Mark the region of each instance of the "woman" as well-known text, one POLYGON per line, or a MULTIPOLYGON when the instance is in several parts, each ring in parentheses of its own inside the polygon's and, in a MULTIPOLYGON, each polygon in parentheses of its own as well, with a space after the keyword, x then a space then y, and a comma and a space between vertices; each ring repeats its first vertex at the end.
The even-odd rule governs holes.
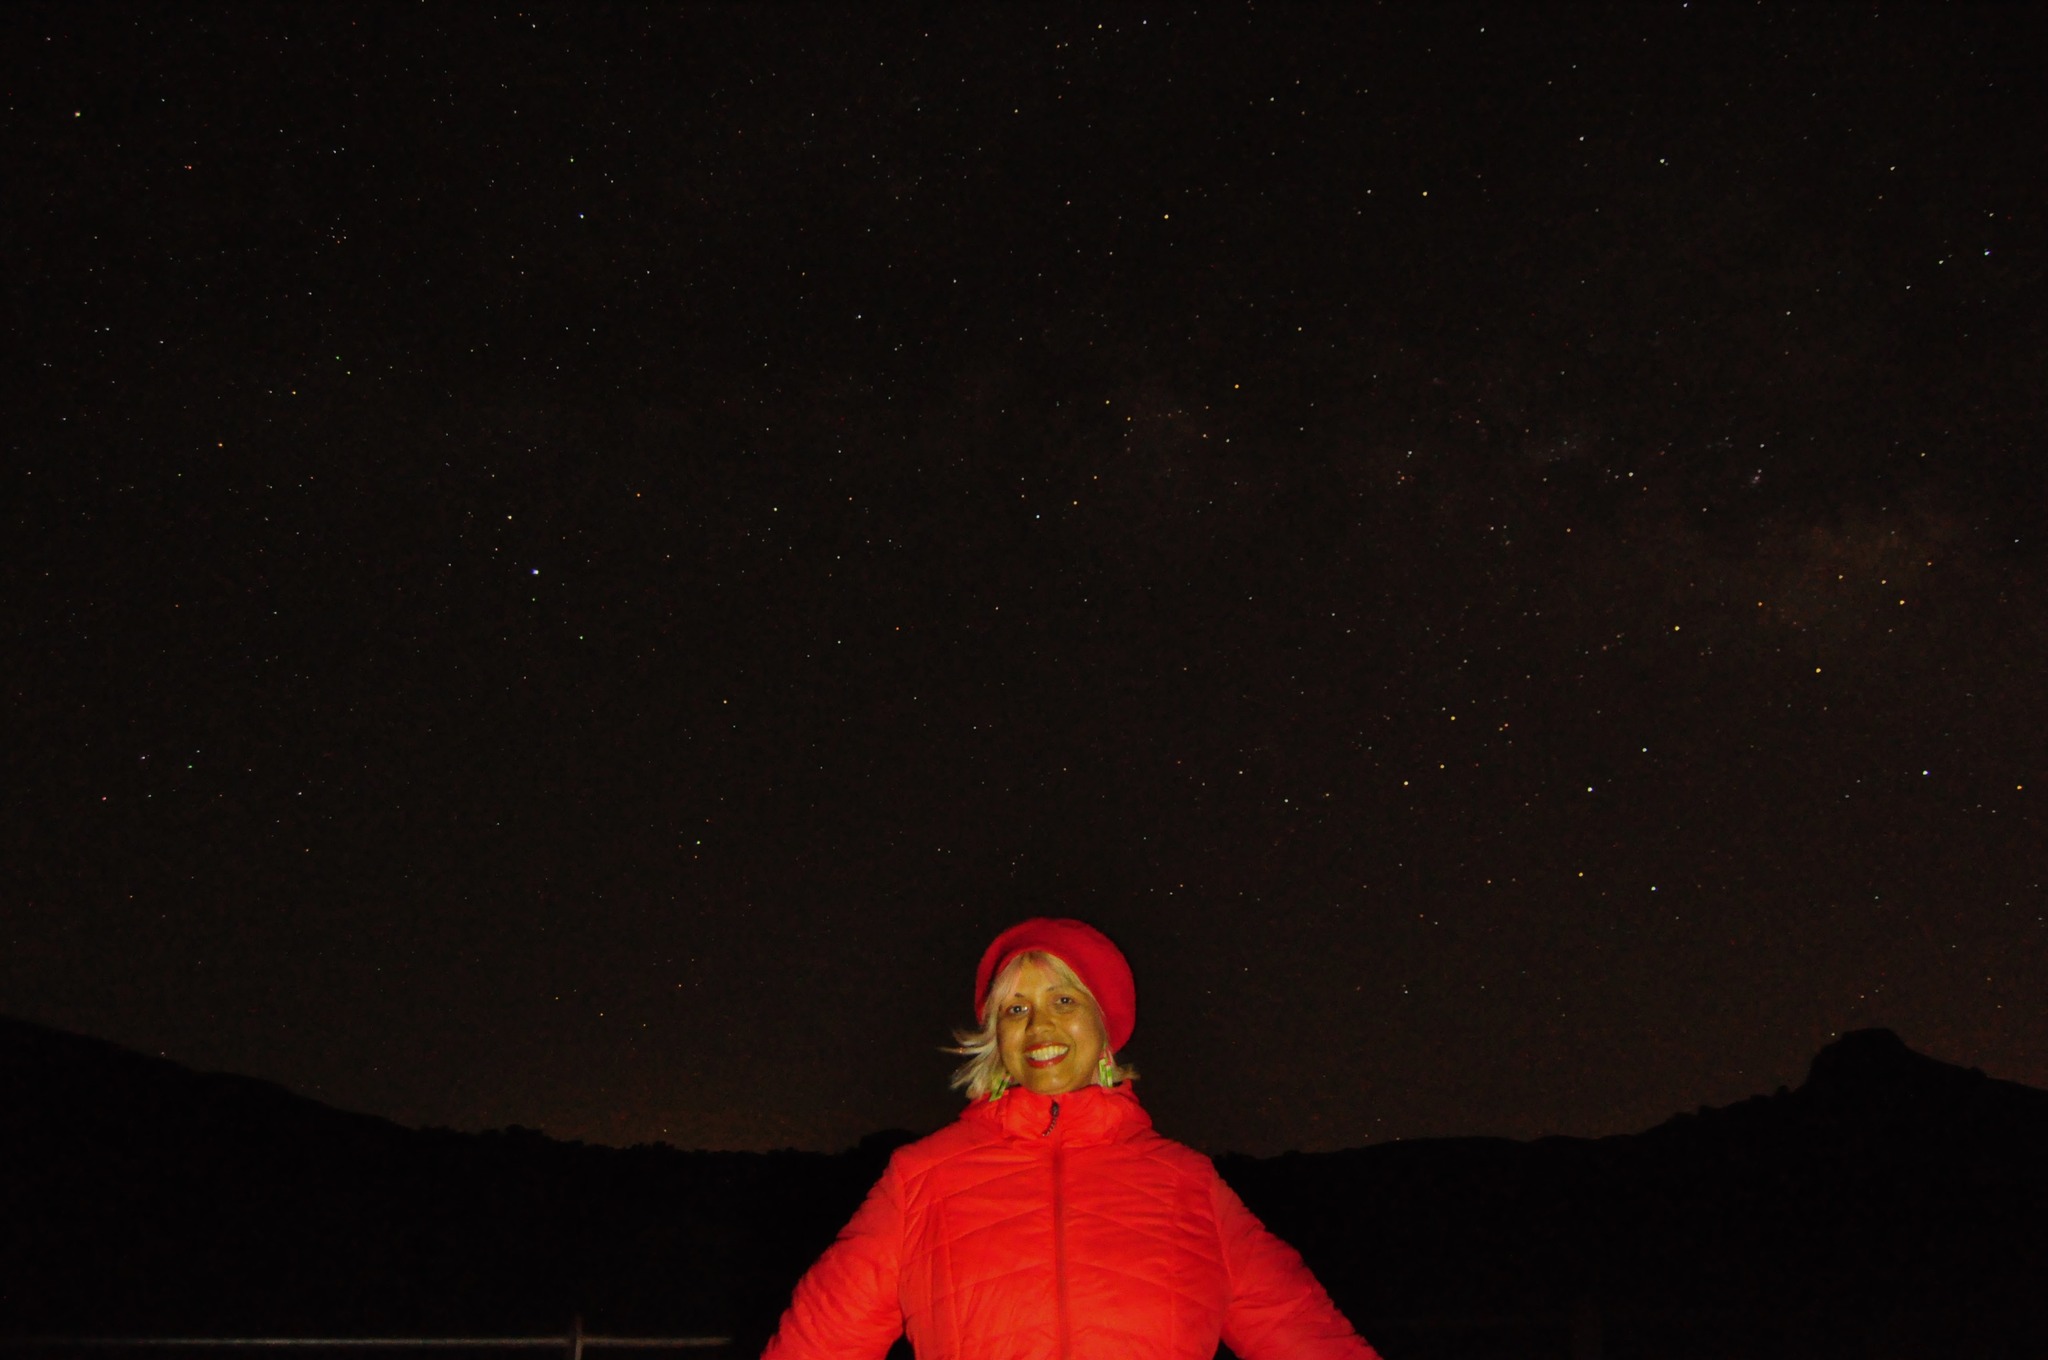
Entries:
POLYGON ((801 1281, 763 1360, 879 1360, 906 1330, 919 1360, 1213 1360, 1219 1339, 1244 1360, 1377 1360, 1291 1249, 1263 1228, 1201 1155, 1154 1132, 1117 1057, 1135 1026, 1135 989, 1128 963, 1106 936, 1079 921, 1038 918, 1011 927, 988 948, 977 972, 975 1002, 982 1029, 958 1035, 968 1061, 954 1077, 970 1100, 958 1122, 899 1151, 850 1223, 801 1281))

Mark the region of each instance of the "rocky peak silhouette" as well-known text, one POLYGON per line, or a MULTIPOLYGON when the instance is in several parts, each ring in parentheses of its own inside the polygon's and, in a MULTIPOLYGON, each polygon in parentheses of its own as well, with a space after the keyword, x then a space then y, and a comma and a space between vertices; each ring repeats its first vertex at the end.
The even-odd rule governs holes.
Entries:
POLYGON ((1805 1084, 1795 1093, 1795 1104, 1807 1118, 1850 1133, 1863 1147, 1887 1147, 1895 1154, 1912 1148, 1925 1158, 2032 1160, 2048 1142, 2048 1092, 1989 1077, 1981 1070, 1947 1063, 1912 1050, 1892 1030, 1877 1028, 1844 1033, 1813 1058, 1805 1084))
POLYGON ((1882 1027, 1847 1032, 1822 1049, 1811 1061, 1805 1089, 1817 1091, 1894 1091, 1956 1089, 1961 1084, 1985 1081, 1982 1071, 1958 1067, 1913 1051, 1894 1031, 1882 1027))

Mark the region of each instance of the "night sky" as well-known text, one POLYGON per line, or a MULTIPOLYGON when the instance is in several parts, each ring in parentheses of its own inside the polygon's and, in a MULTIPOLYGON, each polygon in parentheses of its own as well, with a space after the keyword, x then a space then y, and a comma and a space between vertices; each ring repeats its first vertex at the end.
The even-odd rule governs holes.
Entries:
POLYGON ((1079 915, 1116 937, 1138 969, 1140 1090, 1163 1131, 1212 1152, 1323 1149, 1429 1135, 1614 1134, 1797 1081, 1831 1036, 1883 1024, 1934 1056, 2048 1087, 2048 536, 2044 420, 2048 58, 2034 7, 1670 4, 1594 7, 623 8, 27 6, 0 33, 0 325, 5 325, 0 1010, 417 1125, 524 1126, 607 1144, 826 1149, 952 1117, 945 1044, 988 938, 1025 914, 1079 915))

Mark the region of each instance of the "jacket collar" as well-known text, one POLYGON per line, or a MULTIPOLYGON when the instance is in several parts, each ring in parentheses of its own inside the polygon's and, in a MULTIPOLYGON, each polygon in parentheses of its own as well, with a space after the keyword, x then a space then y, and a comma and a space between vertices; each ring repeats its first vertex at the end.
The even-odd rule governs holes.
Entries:
POLYGON ((962 1118, 987 1127, 1011 1139, 1038 1140, 1056 1138, 1069 1144, 1121 1141, 1151 1128, 1151 1120, 1138 1101, 1129 1082, 1110 1088, 1092 1085, 1054 1097, 1034 1093, 1020 1087, 1011 1087, 997 1100, 978 1099, 968 1106, 962 1118), (1059 1104, 1058 1121, 1053 1120, 1052 1105, 1059 1104))

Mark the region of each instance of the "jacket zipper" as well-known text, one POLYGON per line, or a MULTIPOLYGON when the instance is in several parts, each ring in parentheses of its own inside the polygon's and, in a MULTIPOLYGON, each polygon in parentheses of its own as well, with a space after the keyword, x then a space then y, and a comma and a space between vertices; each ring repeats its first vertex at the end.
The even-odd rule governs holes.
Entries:
MULTIPOLYGON (((1054 1256, 1056 1291, 1056 1324, 1059 1360, 1071 1360, 1071 1345, 1069 1299, 1066 1260, 1064 1188, 1064 1139, 1055 1139, 1052 1145, 1054 1256)), ((1054 1134, 1060 1112, 1059 1102, 1055 1101, 1051 1106, 1049 1121, 1041 1136, 1050 1137, 1054 1134)))

